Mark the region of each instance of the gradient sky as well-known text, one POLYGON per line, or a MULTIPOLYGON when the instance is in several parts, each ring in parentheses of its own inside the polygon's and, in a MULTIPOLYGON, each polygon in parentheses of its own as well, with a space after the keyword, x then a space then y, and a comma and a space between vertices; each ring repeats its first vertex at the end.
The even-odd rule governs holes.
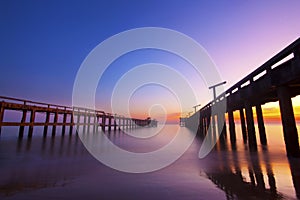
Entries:
MULTIPOLYGON (((183 33, 193 38, 205 48, 217 66, 222 78, 228 82, 225 88, 229 87, 258 67, 300 36, 300 1, 158 1, 37 1, 24 1, 2 0, 0 4, 0 64, 1 68, 0 95, 29 99, 46 102, 72 105, 72 90, 77 71, 85 58, 93 48, 110 36, 129 29, 149 26, 169 28, 183 33)), ((97 91, 97 104, 100 109, 109 110, 109 97, 111 89, 124 72, 137 65, 150 62, 166 63, 172 65, 176 62, 178 69, 186 64, 167 52, 149 51, 136 52, 118 59, 107 72, 97 91)), ((137 92, 132 100, 140 111, 136 114, 146 115, 143 105, 143 98, 149 99, 146 92, 141 90, 137 92)), ((169 101, 172 95, 157 90, 157 101, 169 101)), ((205 91, 200 103, 204 105, 210 100, 211 96, 205 91)), ((176 108, 167 110, 169 114, 176 112, 176 108)), ((143 89, 155 90, 149 86, 143 89)))

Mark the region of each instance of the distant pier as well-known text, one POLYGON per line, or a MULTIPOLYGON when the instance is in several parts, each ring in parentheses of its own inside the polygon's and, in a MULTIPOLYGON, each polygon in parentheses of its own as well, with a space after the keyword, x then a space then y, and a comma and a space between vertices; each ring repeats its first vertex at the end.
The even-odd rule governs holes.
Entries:
POLYGON ((50 104, 15 98, 0 96, 0 135, 2 126, 19 126, 19 138, 23 138, 25 126, 28 126, 28 138, 32 137, 34 126, 43 126, 44 128, 43 134, 46 136, 48 132, 48 127, 52 125, 52 136, 55 136, 57 126, 62 126, 62 135, 66 134, 66 127, 69 127, 69 134, 72 134, 74 125, 77 129, 81 126, 83 127, 83 131, 91 131, 91 129, 95 132, 100 126, 102 131, 109 131, 123 128, 126 129, 141 127, 153 127, 157 126, 157 121, 150 118, 144 119, 129 118, 123 116, 115 115, 101 111, 85 108, 73 107, 50 104), (5 121, 4 116, 5 112, 9 110, 19 111, 22 114, 21 121, 11 122, 5 121), (37 114, 43 114, 44 122, 38 122, 36 119, 37 114), (60 115, 63 120, 58 120, 60 115))

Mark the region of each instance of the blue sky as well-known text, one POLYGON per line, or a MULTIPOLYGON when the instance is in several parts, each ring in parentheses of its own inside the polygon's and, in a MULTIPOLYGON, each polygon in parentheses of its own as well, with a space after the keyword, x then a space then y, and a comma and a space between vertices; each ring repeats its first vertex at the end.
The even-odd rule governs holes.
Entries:
MULTIPOLYGON (((227 87, 232 85, 270 58, 276 53, 300 36, 300 1, 294 1, 161 1, 30 1, 0 1, 0 8, 0 64, 1 68, 0 93, 2 95, 24 98, 40 101, 71 105, 73 84, 77 71, 84 59, 93 48, 110 36, 129 29, 150 26, 170 28, 183 33, 193 38, 206 49, 217 66, 222 78, 228 82, 227 87)), ((129 69, 131 65, 141 64, 152 60, 163 63, 169 62, 172 56, 151 51, 149 54, 141 52, 116 61, 116 64, 127 66, 124 70, 129 69)), ((108 72, 106 84, 100 86, 97 94, 99 101, 105 103, 106 97, 101 100, 101 87, 108 88, 112 87, 116 78, 121 75, 121 70, 116 73, 116 71, 108 72)), ((200 103, 205 104, 206 98, 200 103)))

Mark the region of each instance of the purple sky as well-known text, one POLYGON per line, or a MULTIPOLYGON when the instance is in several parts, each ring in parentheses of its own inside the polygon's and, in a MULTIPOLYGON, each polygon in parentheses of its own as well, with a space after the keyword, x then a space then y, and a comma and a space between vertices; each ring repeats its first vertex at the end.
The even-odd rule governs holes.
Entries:
MULTIPOLYGON (((294 1, 163 1, 99 1, 28 1, 12 1, 0 1, 0 23, 1 27, 0 38, 0 64, 1 68, 0 95, 16 97, 54 103, 72 105, 72 90, 77 71, 84 59, 94 47, 109 37, 128 29, 151 26, 169 28, 183 33, 194 39, 205 48, 217 66, 222 78, 228 82, 225 88, 229 87, 252 71, 300 36, 300 1, 294 1)), ((136 65, 155 61, 163 63, 174 62, 172 55, 158 52, 139 52, 117 60, 114 65, 125 66, 120 70, 112 70, 107 72, 106 81, 100 84, 97 93, 99 107, 105 109, 109 106, 110 90, 121 75, 136 65)), ((135 96, 137 102, 144 97, 143 91, 138 91, 135 96)), ((212 98, 207 95, 199 102, 204 105, 212 98)), ((163 94, 159 93, 158 101, 162 101, 163 94)), ((144 87, 150 91, 153 87, 144 87)), ((169 100, 167 92, 165 98, 169 100)))

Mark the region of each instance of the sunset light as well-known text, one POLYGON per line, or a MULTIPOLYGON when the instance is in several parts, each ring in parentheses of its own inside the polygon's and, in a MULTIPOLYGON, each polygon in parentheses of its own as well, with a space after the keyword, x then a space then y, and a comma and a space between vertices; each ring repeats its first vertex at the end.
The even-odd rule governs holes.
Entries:
POLYGON ((0 5, 0 64, 1 68, 0 89, 0 200, 97 200, 101 199, 118 200, 247 200, 251 199, 266 200, 300 199, 300 1, 293 0, 237 1, 214 0, 206 1, 191 0, 187 1, 106 0, 1 0, 0 5))

